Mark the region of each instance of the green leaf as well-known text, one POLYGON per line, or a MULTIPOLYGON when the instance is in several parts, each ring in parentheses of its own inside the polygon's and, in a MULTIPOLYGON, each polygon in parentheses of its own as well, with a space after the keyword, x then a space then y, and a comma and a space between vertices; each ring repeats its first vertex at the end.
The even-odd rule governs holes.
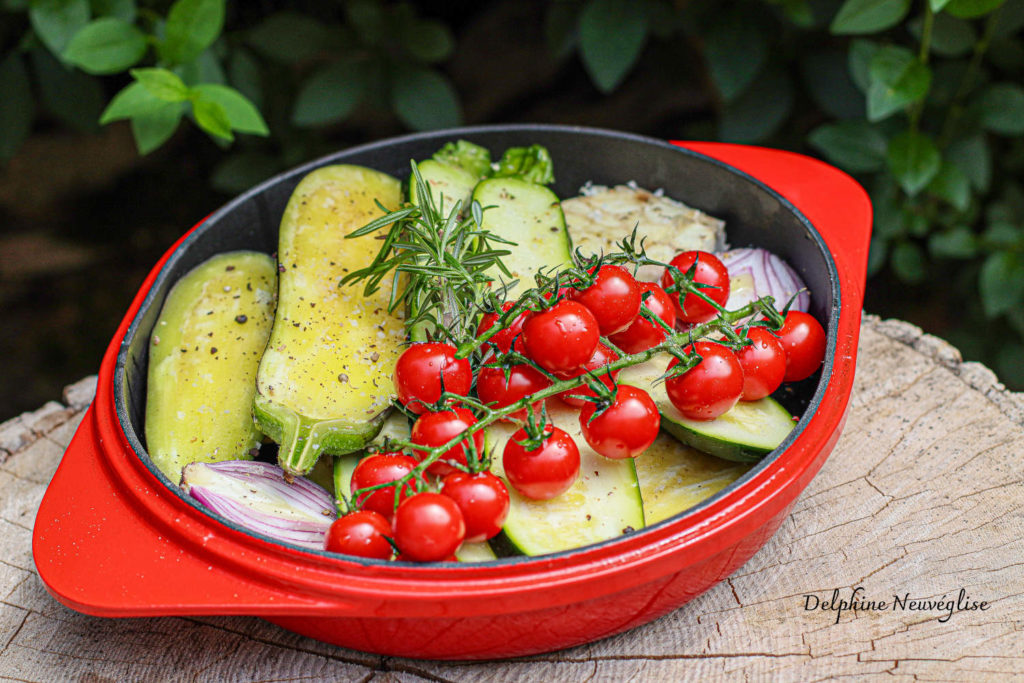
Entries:
POLYGON ((103 75, 121 72, 137 63, 147 52, 147 43, 145 35, 133 25, 119 18, 105 17, 91 22, 81 29, 70 42, 64 54, 65 59, 88 73, 96 75, 103 75))
POLYGON ((961 211, 966 211, 970 204, 971 191, 969 179, 959 167, 947 160, 942 163, 939 171, 927 186, 927 190, 936 196, 946 201, 955 208, 961 211))
POLYGON ((203 130, 211 135, 230 141, 234 139, 231 129, 231 123, 224 107, 217 102, 211 100, 197 99, 192 102, 193 115, 198 126, 203 130))
POLYGON ((12 52, 0 62, 0 137, 0 162, 5 162, 13 157, 31 130, 34 114, 34 104, 28 74, 20 55, 16 52, 12 52))
POLYGON ((441 74, 424 67, 402 66, 393 71, 390 93, 391 102, 395 112, 405 125, 415 130, 427 130, 455 126, 461 121, 461 113, 457 93, 448 79, 441 74))
POLYGON ((88 0, 31 0, 29 7, 29 18, 34 31, 43 43, 56 55, 62 55, 73 36, 89 22, 90 9, 88 0))
POLYGON ((848 171, 856 173, 877 171, 885 166, 887 151, 887 143, 883 133, 866 121, 844 121, 820 126, 810 133, 808 140, 812 146, 821 151, 829 161, 848 171))
MULTIPOLYGON (((931 52, 942 56, 953 57, 965 55, 971 52, 978 37, 973 25, 969 22, 944 14, 934 15, 930 46, 931 52)), ((923 29, 923 17, 918 17, 907 24, 912 35, 920 41, 923 29)))
POLYGON ((787 19, 802 28, 810 28, 814 26, 815 22, 814 7, 813 9, 810 0, 780 0, 780 4, 787 19))
POLYGON ((157 46, 162 58, 173 65, 189 62, 196 58, 217 39, 223 27, 225 14, 225 0, 178 0, 171 6, 166 23, 164 40, 157 46))
POLYGON ((880 48, 877 43, 863 39, 853 39, 850 44, 848 59, 848 64, 851 78, 860 91, 866 94, 871 86, 870 66, 871 61, 880 48))
POLYGON ((934 13, 939 13, 951 0, 929 0, 929 4, 931 8, 934 13))
POLYGON ((719 136, 722 140, 732 142, 754 142, 762 140, 778 130, 785 121, 792 109, 794 100, 794 87, 790 76, 778 68, 771 68, 746 91, 726 108, 719 122, 719 136))
POLYGON ((546 185, 554 182, 553 162, 548 151, 544 146, 535 144, 528 147, 517 147, 507 149, 499 160, 492 177, 519 177, 529 182, 546 185))
POLYGON ((135 0, 91 0, 90 3, 93 17, 115 17, 131 23, 135 21, 137 10, 135 0))
POLYGON ((77 70, 67 68, 63 65, 45 49, 41 47, 31 52, 31 59, 41 101, 48 111, 63 122, 83 132, 92 132, 98 128, 98 120, 105 104, 105 95, 99 80, 77 70))
POLYGON ((987 87, 982 93, 979 104, 981 112, 981 123, 988 130, 1005 135, 1019 135, 1024 133, 1024 90, 1019 85, 1008 83, 998 83, 987 87))
POLYGON ((1019 307, 1024 301, 1024 265, 1018 255, 1007 251, 998 251, 989 255, 982 265, 979 275, 979 290, 985 314, 991 318, 1019 307))
POLYGON ((330 64, 314 72, 303 84, 296 98, 292 112, 291 119, 294 124, 301 127, 315 127, 342 120, 348 116, 365 95, 367 81, 358 64, 346 61, 330 64))
POLYGON ((878 32, 892 27, 899 23, 908 13, 911 5, 911 0, 846 0, 833 20, 830 26, 830 31, 834 34, 862 34, 878 32))
POLYGON ((183 80, 176 74, 166 69, 158 68, 142 68, 131 70, 131 74, 136 81, 140 83, 153 95, 158 99, 168 102, 179 102, 187 100, 190 92, 183 80))
POLYGON ((225 114, 231 130, 262 136, 266 136, 270 133, 267 125, 259 111, 252 102, 239 92, 231 87, 218 84, 202 84, 191 89, 192 94, 196 96, 199 102, 211 102, 220 106, 225 114))
POLYGON ((172 136, 177 128, 184 109, 183 102, 162 102, 159 106, 151 110, 131 116, 131 129, 140 154, 145 155, 159 147, 172 136))
POLYGON ((478 178, 485 178, 492 172, 490 151, 486 148, 461 139, 456 141, 448 141, 443 147, 433 154, 432 158, 437 161, 463 169, 478 178))
POLYGON ((867 275, 870 277, 875 275, 881 271, 885 264, 888 256, 888 243, 885 239, 875 236, 870 241, 867 268, 867 275))
POLYGON ((989 248, 998 248, 1013 249, 1024 243, 1024 229, 1020 228, 1009 222, 1000 221, 991 224, 987 227, 982 236, 985 246, 989 248))
POLYGON ((988 142, 983 134, 978 134, 973 136, 956 140, 947 148, 946 155, 949 161, 957 166, 968 178, 972 186, 982 192, 987 191, 991 183, 992 163, 988 142))
POLYGON ((863 118, 865 110, 865 98, 852 79, 848 66, 847 56, 840 50, 831 48, 807 53, 800 61, 801 73, 808 93, 817 105, 825 112, 837 118, 844 119, 863 118))
POLYGON ((362 41, 369 45, 376 45, 384 41, 389 31, 388 22, 380 2, 373 0, 349 0, 345 5, 345 12, 348 22, 356 31, 362 41))
POLYGON ((919 284, 927 278, 927 261, 920 247, 912 242, 904 241, 896 244, 891 253, 890 260, 893 270, 899 279, 910 284, 919 284))
POLYGON ((227 79, 219 60, 214 53, 214 46, 206 50, 197 58, 189 63, 178 66, 174 70, 188 86, 211 83, 221 85, 226 85, 227 79))
POLYGON ((549 3, 544 19, 544 32, 545 42, 549 51, 556 60, 561 60, 569 55, 578 41, 578 34, 577 29, 579 13, 581 8, 579 4, 564 2, 549 3))
POLYGON ((929 183, 939 171, 941 166, 941 157, 938 149, 930 138, 924 133, 907 131, 896 136, 889 142, 888 158, 890 171, 908 195, 914 196, 929 183))
POLYGON ((415 23, 409 31, 403 31, 401 35, 401 44, 406 51, 416 59, 426 63, 434 63, 442 61, 449 57, 454 49, 454 39, 448 27, 441 22, 429 20, 415 23))
POLYGON ((630 0, 589 0, 582 11, 579 25, 581 58, 587 71, 597 88, 606 94, 613 91, 631 70, 639 57, 647 38, 647 16, 641 4, 630 0))
POLYGON ((293 63, 305 61, 330 48, 336 43, 332 31, 321 22, 309 16, 291 12, 280 12, 271 15, 246 33, 246 42, 262 54, 272 59, 285 63, 293 63))
POLYGON ((1004 0, 952 0, 945 5, 945 11, 957 17, 967 19, 979 17, 989 13, 996 9, 1006 1, 1004 0))
POLYGON ((229 83, 244 95, 258 107, 262 106, 263 98, 263 89, 259 63, 249 51, 239 46, 232 51, 228 65, 229 83))
POLYGON ((145 86, 138 82, 133 82, 120 91, 111 101, 102 114, 99 121, 102 126, 112 122, 153 113, 164 108, 166 102, 157 98, 145 86))
POLYGON ((886 46, 879 49, 871 60, 870 67, 871 84, 868 91, 868 119, 872 121, 880 121, 909 105, 924 98, 927 94, 931 81, 931 73, 928 67, 920 62, 913 53, 905 48, 893 46, 886 46))
POLYGON ((934 256, 943 258, 966 259, 973 258, 977 252, 977 240, 974 234, 966 227, 958 227, 946 232, 934 233, 930 236, 928 244, 929 250, 934 256))
POLYGON ((765 65, 768 55, 768 47, 765 38, 754 24, 746 22, 740 22, 720 25, 710 30, 705 37, 704 55, 712 78, 719 92, 726 101, 731 101, 743 92, 753 81, 765 65))

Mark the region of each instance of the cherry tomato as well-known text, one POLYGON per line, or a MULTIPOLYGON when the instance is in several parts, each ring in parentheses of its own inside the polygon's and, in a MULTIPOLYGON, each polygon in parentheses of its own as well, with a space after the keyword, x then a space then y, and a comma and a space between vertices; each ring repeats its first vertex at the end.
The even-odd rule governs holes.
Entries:
POLYGON ((391 524, 384 516, 369 510, 360 510, 341 517, 331 524, 325 538, 325 547, 326 551, 369 558, 390 559, 393 553, 393 548, 387 539, 393 535, 391 524))
POLYGON ((455 359, 456 348, 452 345, 439 343, 420 343, 412 345, 403 352, 396 363, 393 380, 399 400, 411 411, 420 415, 427 409, 427 405, 434 404, 440 399, 442 391, 442 376, 445 390, 451 393, 462 395, 468 394, 472 383, 472 374, 469 359, 455 359))
POLYGON ((591 286, 581 291, 575 290, 572 295, 572 299, 583 305, 593 313, 598 323, 600 334, 606 336, 619 332, 628 327, 640 310, 641 296, 642 290, 633 276, 622 267, 613 265, 604 265, 597 271, 594 282, 591 286))
MULTIPOLYGON (((503 368, 485 367, 479 370, 477 378, 477 393, 483 403, 494 409, 502 408, 550 386, 550 380, 530 365, 518 364, 510 367, 507 382, 503 368)), ((507 419, 523 419, 527 413, 525 408, 511 414, 507 419)), ((535 413, 539 406, 535 403, 535 413)))
MULTIPOLYGON (((701 251, 686 251, 677 255, 669 264, 686 274, 696 261, 697 265, 693 282, 711 286, 705 288, 701 288, 701 292, 723 307, 728 300, 730 289, 730 279, 725 265, 712 253, 701 251)), ((674 302, 679 320, 690 323, 699 323, 708 321, 717 314, 717 310, 709 304, 692 293, 686 295, 685 299, 680 304, 678 293, 671 295, 674 302)), ((667 268, 662 277, 661 284, 666 289, 675 282, 671 272, 667 268)))
MULTIPOLYGON (((701 341, 684 348, 687 353, 696 350, 703 360, 680 376, 667 379, 664 385, 670 400, 683 416, 691 420, 708 421, 719 417, 735 405, 743 392, 744 380, 742 368, 734 353, 728 348, 720 344, 701 341)), ((673 368, 680 362, 674 358, 668 367, 673 368)))
POLYGON ((740 399, 744 401, 755 401, 771 394, 781 385, 786 371, 786 354, 778 340, 773 334, 763 327, 750 327, 745 334, 754 343, 739 349, 734 353, 743 371, 743 389, 740 399))
POLYGON ((550 372, 563 372, 572 370, 580 366, 590 358, 599 340, 599 327, 591 311, 579 303, 571 300, 562 300, 552 307, 528 317, 523 326, 525 353, 539 365, 550 372))
MULTIPOLYGON (((610 339, 617 347, 630 354, 642 352, 659 344, 665 340, 666 332, 661 326, 639 314, 627 328, 618 333, 611 335, 610 339)), ((652 294, 644 299, 643 303, 670 328, 674 327, 676 319, 676 313, 672 298, 657 283, 639 282, 642 292, 648 292, 652 294)))
MULTIPOLYGON (((351 492, 377 485, 395 481, 411 472, 418 463, 414 458, 399 452, 390 452, 371 455, 361 460, 354 469, 351 480, 351 492)), ((390 486, 360 495, 355 502, 361 509, 374 511, 389 518, 393 516, 395 507, 395 486, 390 486)), ((402 488, 399 498, 404 499, 415 492, 410 483, 402 488)))
MULTIPOLYGON (((470 411, 464 408, 456 408, 449 410, 423 414, 416 420, 411 431, 411 442, 429 448, 433 448, 443 445, 476 423, 476 419, 470 411)), ((436 461, 427 467, 427 471, 438 476, 444 476, 457 470, 445 461, 453 461, 465 466, 467 465, 466 441, 464 440, 447 451, 436 461)), ((473 441, 478 455, 483 456, 484 439, 482 430, 473 434, 473 441)), ((414 451, 416 456, 421 460, 427 455, 424 451, 414 451)))
POLYGON ((442 494, 454 500, 462 513, 465 524, 465 542, 480 542, 490 539, 500 531, 510 509, 510 498, 505 484, 492 473, 486 471, 473 474, 456 472, 445 477, 441 490, 442 494))
POLYGON ((825 331, 821 325, 812 315, 799 311, 788 311, 782 328, 776 334, 786 354, 786 369, 784 381, 789 382, 803 380, 815 372, 823 363, 827 344, 825 331))
MULTIPOLYGON (((614 384, 605 371, 601 370, 604 366, 618 359, 618 355, 602 343, 599 343, 591 357, 582 367, 567 373, 556 373, 560 379, 570 379, 583 374, 587 370, 596 372, 604 384, 610 387, 614 384)), ((576 408, 581 408, 588 402, 578 396, 594 396, 595 394, 587 385, 567 390, 562 392, 558 395, 560 399, 569 405, 576 408)), ((620 371, 614 371, 611 377, 617 377, 620 371)))
POLYGON ((400 551, 402 558, 419 562, 432 562, 446 560, 454 554, 464 540, 466 529, 462 513, 454 500, 440 493, 422 492, 405 499, 396 511, 394 526, 394 540, 400 551))
POLYGON ((545 427, 545 437, 540 446, 533 450, 528 450, 520 443, 529 437, 524 429, 519 429, 506 444, 503 453, 503 467, 509 483, 524 497, 536 500, 546 500, 562 494, 570 488, 576 480, 580 467, 580 454, 576 444, 568 433, 549 424, 545 427))
MULTIPOLYGON (((523 324, 529 312, 524 311, 512 321, 508 327, 494 334, 487 342, 502 352, 508 352, 511 348, 513 341, 522 331, 523 324)), ((476 332, 477 338, 485 332, 495 325, 500 315, 493 312, 484 315, 481 320, 476 332)), ((506 312, 514 306, 514 302, 507 302, 502 305, 502 311, 506 312)))
POLYGON ((658 435, 660 427, 660 415, 656 405, 647 392, 629 385, 619 385, 614 401, 601 413, 595 415, 598 405, 589 402, 581 411, 579 419, 584 438, 595 451, 608 458, 623 459, 640 455, 651 445, 658 435))

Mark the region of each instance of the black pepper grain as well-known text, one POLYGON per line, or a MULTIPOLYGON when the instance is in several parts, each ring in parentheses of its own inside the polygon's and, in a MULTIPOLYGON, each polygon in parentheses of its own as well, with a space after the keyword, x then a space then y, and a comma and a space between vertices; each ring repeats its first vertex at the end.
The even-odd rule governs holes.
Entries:
POLYGON ((237 323, 242 324, 246 322, 247 322, 248 318, 245 314, 239 314, 239 315, 235 317, 236 324, 237 323))

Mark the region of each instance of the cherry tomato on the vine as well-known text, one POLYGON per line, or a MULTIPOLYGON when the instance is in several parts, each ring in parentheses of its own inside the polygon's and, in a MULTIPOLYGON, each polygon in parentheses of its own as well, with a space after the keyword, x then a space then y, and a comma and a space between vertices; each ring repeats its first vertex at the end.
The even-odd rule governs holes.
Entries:
POLYGON ((619 385, 612 404, 596 415, 597 404, 588 402, 581 411, 579 419, 584 438, 595 451, 608 458, 621 459, 638 456, 651 445, 658 435, 660 427, 660 415, 656 405, 647 392, 629 385, 619 385))
POLYGON ((548 423, 545 428, 543 441, 538 448, 529 451, 520 443, 528 439, 525 429, 519 429, 506 444, 503 451, 502 464, 509 483, 524 497, 536 500, 546 500, 559 495, 569 489, 576 480, 580 467, 580 454, 576 444, 568 433, 548 423))
MULTIPOLYGON (((606 386, 612 387, 614 382, 602 368, 613 361, 618 359, 618 355, 602 343, 598 343, 591 357, 584 365, 570 372, 555 374, 561 379, 570 379, 582 375, 588 370, 595 372, 606 386)), ((558 395, 560 399, 569 405, 580 409, 588 402, 579 396, 594 396, 594 393, 586 384, 576 388, 563 391, 558 395)), ((618 376, 619 371, 615 371, 611 374, 613 378, 618 376)))
POLYGON ((622 331, 630 324, 639 312, 641 300, 641 289, 634 277, 622 267, 613 265, 603 265, 596 273, 594 283, 582 291, 574 290, 571 298, 589 309, 597 320, 601 336, 606 336, 622 331))
POLYGON ((786 370, 784 378, 785 382, 799 381, 812 375, 822 364, 825 356, 827 340, 825 332, 821 325, 812 315, 799 311, 788 311, 782 328, 776 334, 786 354, 786 370))
MULTIPOLYGON (((507 382, 504 368, 484 367, 479 370, 477 378, 477 392, 481 402, 494 409, 502 408, 550 386, 551 381, 532 366, 524 364, 517 364, 510 367, 507 382)), ((508 419, 523 419, 527 413, 525 408, 510 415, 508 419)), ((535 413, 539 406, 535 403, 535 413)))
POLYGON ((443 482, 441 493, 455 501, 463 515, 466 529, 464 542, 480 542, 490 539, 500 531, 510 509, 510 498, 505 484, 496 476, 489 472, 485 471, 473 474, 457 472, 448 475, 443 482))
MULTIPOLYGON (((617 347, 630 354, 642 352, 659 344, 666 339, 666 331, 661 326, 638 314, 631 324, 620 332, 612 335, 610 339, 617 347)), ((643 301, 644 305, 667 325, 670 329, 674 327, 676 319, 676 313, 672 298, 657 283, 639 282, 642 292, 651 292, 643 301)))
POLYGON ((325 547, 327 551, 368 558, 389 559, 393 553, 393 548, 387 539, 393 535, 392 526, 384 516, 369 510, 360 510, 341 517, 331 524, 325 538, 325 547))
MULTIPOLYGON (((744 383, 743 370, 733 351, 726 346, 711 342, 700 341, 684 348, 687 353, 695 351, 703 358, 699 363, 678 377, 672 377, 666 380, 665 387, 672 404, 687 418, 692 420, 707 421, 714 419, 725 413, 737 403, 743 391, 744 383)), ((672 368, 679 364, 679 360, 674 357, 668 367, 672 368)))
MULTIPOLYGON (((669 264, 685 274, 696 263, 696 271, 692 282, 710 286, 699 289, 702 293, 723 307, 728 300, 730 289, 730 280, 726 266, 712 253, 701 251, 687 251, 677 255, 669 264)), ((717 313, 716 309, 693 293, 687 294, 681 303, 677 292, 672 297, 679 319, 688 323, 701 323, 712 319, 717 313)), ((661 283, 665 289, 676 283, 671 271, 667 268, 662 276, 661 283)))
POLYGON ((527 355, 539 365, 550 372, 560 372, 571 371, 586 362, 592 355, 600 336, 598 324, 591 311, 581 304, 571 300, 562 300, 550 308, 528 317, 523 326, 524 347, 527 355))
MULTIPOLYGON (((430 449, 444 445, 476 423, 475 417, 469 410, 460 407, 449 410, 423 414, 415 422, 411 431, 411 443, 430 449)), ((427 467, 427 471, 438 476, 443 476, 458 470, 447 462, 454 461, 463 466, 467 465, 466 439, 464 439, 442 454, 440 458, 427 467)), ((478 456, 483 456, 484 437, 482 430, 473 433, 473 440, 478 456)), ((425 450, 414 450, 414 454, 421 460, 427 456, 425 450)))
POLYGON ((419 343, 412 345, 401 354, 396 363, 393 380, 399 400, 412 412, 420 414, 427 410, 427 406, 435 403, 440 399, 442 391, 442 378, 445 391, 463 396, 469 393, 472 382, 472 373, 469 359, 455 359, 456 348, 450 344, 436 343, 419 343))
MULTIPOLYGON (((487 342, 503 352, 508 352, 511 348, 513 341, 522 331, 523 324, 529 312, 523 311, 505 328, 495 333, 487 342)), ((484 315, 479 323, 476 333, 477 337, 481 336, 498 322, 499 314, 492 312, 484 315)), ((507 312, 514 306, 514 302, 505 302, 501 307, 503 312, 507 312)))
POLYGON ((455 501, 441 493, 421 492, 406 499, 397 509, 394 524, 394 540, 400 551, 402 559, 420 562, 432 562, 446 560, 452 556, 464 540, 466 528, 462 513, 455 501))
POLYGON ((754 343, 736 350, 735 354, 743 372, 743 391, 740 398, 744 401, 755 401, 771 394, 781 385, 786 369, 786 354, 777 338, 764 327, 750 327, 745 334, 754 343))
MULTIPOLYGON (((396 481, 411 472, 418 463, 414 458, 399 452, 389 452, 370 455, 360 461, 353 471, 351 481, 351 492, 377 485, 396 481)), ((374 511, 389 518, 394 515, 395 503, 395 485, 359 495, 355 502, 361 509, 374 511)), ((402 489, 399 498, 404 499, 415 492, 411 484, 407 483, 402 489)))

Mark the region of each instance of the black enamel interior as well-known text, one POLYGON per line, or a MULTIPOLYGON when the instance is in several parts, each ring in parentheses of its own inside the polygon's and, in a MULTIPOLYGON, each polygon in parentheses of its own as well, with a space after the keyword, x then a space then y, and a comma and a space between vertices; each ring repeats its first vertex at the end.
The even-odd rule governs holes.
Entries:
MULTIPOLYGON (((820 376, 789 387, 779 398, 803 420, 780 448, 761 461, 742 481, 767 466, 795 438, 815 408, 831 373, 840 300, 835 266, 820 236, 793 206, 759 182, 719 162, 657 140, 612 131, 551 125, 509 125, 468 128, 411 135, 342 151, 273 178, 238 197, 210 216, 177 250, 165 264, 123 340, 115 372, 115 399, 118 417, 130 443, 155 476, 170 484, 145 453, 143 434, 148 338, 169 288, 189 270, 214 254, 243 248, 275 253, 279 220, 289 196, 301 178, 312 169, 334 163, 365 165, 403 178, 409 174, 409 160, 427 158, 448 140, 465 139, 488 147, 496 159, 505 148, 539 143, 547 147, 555 163, 555 192, 564 199, 575 195, 584 183, 615 184, 631 181, 650 189, 661 188, 669 196, 725 220, 728 240, 733 247, 756 246, 768 249, 786 259, 801 274, 812 293, 812 312, 828 330, 828 358, 820 376)), ((735 484, 698 506, 728 494, 735 484)), ((191 505, 199 506, 190 497, 181 497, 191 505)))

